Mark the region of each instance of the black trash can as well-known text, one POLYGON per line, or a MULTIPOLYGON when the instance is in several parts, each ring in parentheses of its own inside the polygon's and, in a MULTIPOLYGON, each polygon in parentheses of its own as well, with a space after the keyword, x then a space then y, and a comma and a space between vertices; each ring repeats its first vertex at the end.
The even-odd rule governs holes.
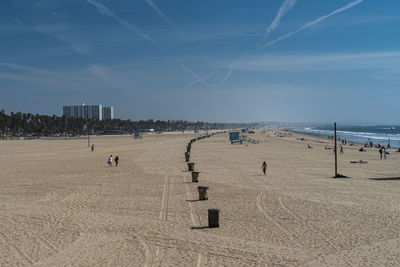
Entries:
POLYGON ((194 171, 194 164, 196 163, 192 162, 189 162, 187 163, 188 167, 188 171, 194 171))
POLYGON ((209 187, 205 186, 198 186, 199 198, 199 200, 207 200, 208 198, 207 191, 209 187))
POLYGON ((192 173, 192 182, 198 183, 196 182, 198 182, 198 178, 199 172, 192 171, 191 175, 192 173))
POLYGON ((208 216, 209 228, 219 227, 219 214, 220 210, 218 209, 208 209, 208 216))

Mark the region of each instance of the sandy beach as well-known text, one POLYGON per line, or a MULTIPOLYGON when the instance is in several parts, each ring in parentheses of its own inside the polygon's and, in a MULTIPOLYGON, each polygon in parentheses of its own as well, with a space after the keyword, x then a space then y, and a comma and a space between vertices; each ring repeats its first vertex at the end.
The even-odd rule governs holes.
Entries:
POLYGON ((221 134, 193 143, 191 151, 191 161, 195 162, 195 170, 200 172, 199 183, 191 183, 191 173, 187 171, 184 154, 188 141, 198 135, 190 133, 145 134, 142 139, 134 139, 130 136, 93 136, 91 142, 95 144, 94 153, 89 150, 86 139, 68 140, 34 140, 0 141, 0 266, 256 266, 400 266, 400 169, 400 154, 392 150, 387 160, 381 160, 377 149, 366 148, 367 152, 358 152, 359 146, 344 145, 344 154, 339 154, 339 173, 352 177, 345 179, 334 179, 334 157, 332 140, 298 134, 277 136, 273 130, 258 131, 250 136, 261 143, 230 144, 228 134, 221 134), (207 211, 210 207, 220 209, 220 228, 208 228, 207 211), (198 201, 198 185, 209 186, 207 201, 198 201), (107 158, 111 154, 120 158, 119 166, 107 167, 107 158), (261 165, 264 160, 268 163, 267 175, 263 175, 261 165), (359 160, 368 161, 368 164, 350 163, 359 160))

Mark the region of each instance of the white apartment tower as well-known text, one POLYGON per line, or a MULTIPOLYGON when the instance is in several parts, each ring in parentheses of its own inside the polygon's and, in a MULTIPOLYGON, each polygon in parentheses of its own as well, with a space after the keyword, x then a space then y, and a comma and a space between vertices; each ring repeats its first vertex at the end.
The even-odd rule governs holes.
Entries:
POLYGON ((114 118, 114 108, 112 107, 104 107, 101 105, 88 105, 82 104, 84 105, 76 106, 63 106, 63 115, 67 117, 68 118, 76 118, 91 119, 95 120, 112 119, 114 118))
POLYGON ((109 119, 114 119, 114 109, 111 105, 111 107, 103 107, 103 118, 104 120, 109 119))

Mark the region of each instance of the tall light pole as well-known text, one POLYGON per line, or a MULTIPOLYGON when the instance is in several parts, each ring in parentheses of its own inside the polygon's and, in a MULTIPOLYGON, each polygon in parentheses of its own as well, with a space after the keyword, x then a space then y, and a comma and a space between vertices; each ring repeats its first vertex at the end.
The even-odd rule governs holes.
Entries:
POLYGON ((88 147, 90 147, 90 137, 89 126, 89 122, 87 128, 88 143, 88 147))
POLYGON ((336 125, 336 121, 334 124, 334 140, 335 138, 334 145, 335 162, 335 176, 332 178, 348 178, 350 177, 340 174, 338 174, 337 169, 337 136, 336 125))
POLYGON ((337 141, 336 126, 336 122, 334 122, 334 139, 335 139, 334 143, 335 147, 334 146, 335 160, 335 177, 338 177, 337 168, 337 141))
POLYGON ((68 119, 66 115, 65 117, 65 128, 64 132, 65 142, 67 139, 68 125, 68 119))

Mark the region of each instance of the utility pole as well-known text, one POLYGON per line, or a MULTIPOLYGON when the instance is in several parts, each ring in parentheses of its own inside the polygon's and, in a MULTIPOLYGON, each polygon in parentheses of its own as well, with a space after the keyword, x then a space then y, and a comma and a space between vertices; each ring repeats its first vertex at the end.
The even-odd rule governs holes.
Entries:
POLYGON ((87 128, 88 142, 88 146, 90 149, 90 137, 89 126, 89 122, 87 128))
POLYGON ((335 147, 334 146, 335 160, 335 177, 338 177, 337 168, 337 142, 336 127, 336 122, 334 122, 334 139, 335 139, 334 143, 335 147))
POLYGON ((66 115, 65 118, 65 127, 64 131, 65 141, 67 140, 67 135, 68 123, 68 119, 66 115))

